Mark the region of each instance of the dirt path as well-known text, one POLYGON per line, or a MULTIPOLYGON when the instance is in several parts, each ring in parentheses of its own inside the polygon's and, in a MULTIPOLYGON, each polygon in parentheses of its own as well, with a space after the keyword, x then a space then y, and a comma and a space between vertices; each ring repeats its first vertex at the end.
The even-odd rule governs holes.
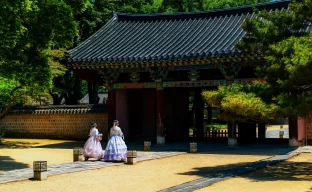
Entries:
MULTIPOLYGON (((204 175, 216 172, 236 166, 269 157, 264 155, 240 155, 230 154, 226 155, 222 154, 187 154, 172 157, 141 162, 133 166, 125 165, 110 167, 94 170, 54 176, 50 176, 47 181, 26 181, 9 183, 0 185, 0 192, 20 192, 30 191, 33 192, 45 190, 44 191, 58 192, 63 191, 94 191, 131 191, 140 192, 155 191, 167 188, 193 180, 200 178, 204 175)), ((23 146, 13 147, 10 149, 1 149, 0 156, 6 156, 21 164, 31 167, 34 158, 44 157, 49 160, 49 164, 53 164, 72 161, 72 149, 44 148, 39 147, 56 146, 65 141, 31 140, 32 144, 27 144, 27 140, 23 140, 23 146), (26 148, 30 145, 35 145, 39 148, 26 148)))
POLYGON ((16 169, 20 169, 25 168, 32 167, 32 162, 36 160, 49 159, 49 164, 51 165, 72 162, 73 158, 72 153, 73 150, 70 144, 76 141, 60 140, 51 140, 21 139, 4 139, 4 145, 0 145, 0 171, 6 171, 16 169))
MULTIPOLYGON (((204 177, 205 175, 214 173, 237 166, 269 157, 268 155, 260 155, 251 150, 240 152, 233 150, 234 151, 212 152, 208 153, 186 154, 160 159, 141 162, 135 165, 123 165, 67 174, 53 176, 49 176, 47 181, 25 181, 9 183, 0 185, 0 192, 40 192, 44 191, 53 192, 69 192, 73 191, 94 192, 112 191, 116 192, 123 191, 143 192, 156 191, 167 188, 200 178, 204 177)), ((295 157, 283 167, 274 168, 274 166, 270 167, 267 171, 261 171, 215 184, 207 188, 202 189, 199 191, 232 191, 236 192, 247 191, 277 191, 282 191, 278 189, 290 189, 287 191, 308 192, 312 186, 311 177, 308 173, 312 171, 311 164, 311 154, 304 154, 303 156, 295 157)), ((42 157, 49 160, 49 164, 55 164, 72 162, 72 146, 71 141, 33 140, 6 140, 10 145, 0 148, 0 168, 7 164, 7 167, 18 166, 22 165, 26 167, 31 167, 33 160, 42 157), (11 160, 2 160, 6 158, 11 160)))

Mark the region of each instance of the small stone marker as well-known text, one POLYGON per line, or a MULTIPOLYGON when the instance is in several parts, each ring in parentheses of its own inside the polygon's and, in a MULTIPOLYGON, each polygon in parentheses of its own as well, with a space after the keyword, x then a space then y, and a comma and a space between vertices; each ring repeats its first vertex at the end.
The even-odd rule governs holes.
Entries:
POLYGON ((132 151, 128 151, 127 154, 127 164, 128 164, 132 165, 136 163, 137 151, 133 150, 132 151))
POLYGON ((283 129, 283 125, 280 125, 280 129, 283 129))
POLYGON ((144 151, 150 151, 151 147, 151 142, 149 141, 144 141, 144 151))
POLYGON ((47 161, 34 161, 33 163, 34 179, 35 180, 46 180, 47 178, 47 161))
POLYGON ((279 131, 279 137, 282 138, 283 138, 284 134, 284 131, 279 131))
POLYGON ((190 152, 192 153, 196 153, 197 151, 197 143, 195 142, 191 143, 190 144, 190 152))
POLYGON ((74 163, 76 161, 83 161, 83 149, 78 147, 77 147, 73 149, 73 159, 74 163))

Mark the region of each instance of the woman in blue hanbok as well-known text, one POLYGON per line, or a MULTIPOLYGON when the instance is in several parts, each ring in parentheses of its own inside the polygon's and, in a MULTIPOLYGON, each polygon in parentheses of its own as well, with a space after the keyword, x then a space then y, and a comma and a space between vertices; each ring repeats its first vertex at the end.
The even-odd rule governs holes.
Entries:
POLYGON ((104 155, 104 160, 107 161, 126 161, 127 155, 127 147, 124 141, 124 136, 119 125, 119 124, 118 120, 114 120, 114 122, 113 126, 110 130, 110 138, 107 144, 104 155))

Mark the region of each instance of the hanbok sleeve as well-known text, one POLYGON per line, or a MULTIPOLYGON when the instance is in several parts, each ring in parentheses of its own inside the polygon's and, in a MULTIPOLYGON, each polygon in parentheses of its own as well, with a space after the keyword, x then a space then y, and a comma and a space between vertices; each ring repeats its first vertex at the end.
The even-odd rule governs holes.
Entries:
POLYGON ((118 127, 119 129, 120 135, 124 141, 124 135, 120 127, 118 127))

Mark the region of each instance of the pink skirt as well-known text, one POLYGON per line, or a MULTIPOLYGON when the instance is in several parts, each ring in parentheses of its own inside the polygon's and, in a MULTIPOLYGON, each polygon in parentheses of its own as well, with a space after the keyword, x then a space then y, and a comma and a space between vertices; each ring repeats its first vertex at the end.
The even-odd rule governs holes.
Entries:
POLYGON ((104 157, 104 153, 100 142, 101 141, 97 140, 96 136, 93 136, 89 138, 85 144, 84 147, 83 155, 86 157, 89 157, 97 159, 102 159, 104 157))

